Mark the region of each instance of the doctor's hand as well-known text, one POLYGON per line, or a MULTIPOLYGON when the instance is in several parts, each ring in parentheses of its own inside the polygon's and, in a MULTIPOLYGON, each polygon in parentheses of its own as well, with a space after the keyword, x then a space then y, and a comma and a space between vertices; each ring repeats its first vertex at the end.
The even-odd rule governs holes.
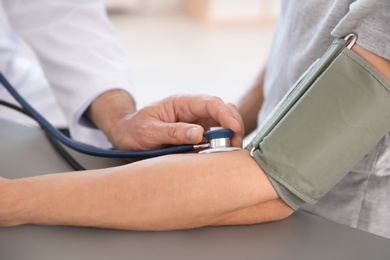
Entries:
POLYGON ((116 149, 127 150, 140 150, 161 148, 167 145, 192 144, 202 143, 204 131, 213 126, 220 126, 231 129, 234 133, 231 140, 232 146, 242 146, 242 141, 244 133, 244 127, 242 119, 234 105, 225 103, 219 98, 206 95, 175 95, 162 100, 140 110, 136 111, 133 99, 126 93, 120 90, 112 90, 102 95, 95 100, 87 111, 88 115, 95 124, 104 132, 108 139, 116 149))

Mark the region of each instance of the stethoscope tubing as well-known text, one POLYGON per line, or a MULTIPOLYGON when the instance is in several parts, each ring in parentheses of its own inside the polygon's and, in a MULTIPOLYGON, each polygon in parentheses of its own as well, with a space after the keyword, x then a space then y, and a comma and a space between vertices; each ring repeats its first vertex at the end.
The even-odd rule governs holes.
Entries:
POLYGON ((164 155, 182 153, 194 151, 194 145, 190 144, 169 147, 160 149, 150 150, 109 150, 92 147, 82 144, 78 143, 64 135, 59 131, 37 111, 23 98, 9 82, 0 71, 0 82, 22 107, 25 111, 33 117, 41 126, 45 130, 63 144, 70 148, 74 150, 91 156, 111 158, 149 158, 156 157, 164 155))

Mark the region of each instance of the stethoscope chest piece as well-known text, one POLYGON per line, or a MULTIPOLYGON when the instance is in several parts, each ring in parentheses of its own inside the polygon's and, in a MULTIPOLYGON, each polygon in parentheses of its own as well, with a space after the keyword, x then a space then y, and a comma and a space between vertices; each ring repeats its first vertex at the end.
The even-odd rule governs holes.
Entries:
POLYGON ((230 144, 230 139, 233 135, 233 131, 220 127, 212 127, 212 128, 204 133, 205 139, 209 140, 210 144, 209 148, 201 151, 198 153, 203 154, 221 152, 225 152, 241 150, 243 148, 237 147, 231 147, 230 144))

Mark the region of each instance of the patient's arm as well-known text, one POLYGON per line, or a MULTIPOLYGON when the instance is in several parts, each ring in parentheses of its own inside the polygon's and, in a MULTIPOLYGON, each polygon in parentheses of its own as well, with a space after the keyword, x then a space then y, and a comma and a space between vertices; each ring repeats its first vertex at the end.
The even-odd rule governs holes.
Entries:
POLYGON ((382 74, 383 76, 389 80, 390 80, 390 60, 388 60, 373 53, 357 44, 355 44, 351 49, 363 58, 382 74))
POLYGON ((293 212, 285 203, 281 201, 261 169, 245 150, 241 151, 201 155, 193 154, 171 155, 143 161, 120 167, 76 173, 54 174, 15 180, 0 180, 0 224, 5 225, 16 225, 25 223, 71 225, 138 230, 159 230, 182 229, 211 225, 249 224, 283 219, 293 212))
MULTIPOLYGON (((245 127, 245 135, 249 134, 256 129, 257 125, 257 117, 262 105, 264 101, 263 88, 264 81, 266 74, 266 67, 265 65, 259 74, 258 78, 253 87, 248 90, 243 96, 240 101, 238 105, 238 109, 243 119, 245 127)), ((390 61, 379 56, 365 49, 359 45, 355 44, 352 49, 354 51, 368 62, 389 80, 390 80, 390 61)))
POLYGON ((243 96, 240 100, 238 105, 238 109, 241 116, 243 120, 245 128, 245 135, 249 134, 257 128, 257 117, 262 105, 264 99, 263 90, 263 86, 266 73, 266 66, 264 66, 259 75, 255 83, 243 96))

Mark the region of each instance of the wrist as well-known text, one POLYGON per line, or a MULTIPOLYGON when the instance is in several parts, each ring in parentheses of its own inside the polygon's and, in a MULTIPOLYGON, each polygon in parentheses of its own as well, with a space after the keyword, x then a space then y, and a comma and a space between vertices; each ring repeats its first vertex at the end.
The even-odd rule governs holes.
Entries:
POLYGON ((136 112, 136 108, 134 100, 128 93, 122 90, 116 89, 104 93, 96 98, 91 104, 87 110, 86 114, 89 118, 99 129, 103 131, 106 136, 110 139, 111 132, 117 122, 126 116, 130 115, 136 112))
POLYGON ((29 203, 26 203, 25 197, 29 196, 23 196, 24 192, 23 185, 23 180, 10 180, 1 178, 0 181, 0 226, 12 226, 21 224, 26 223, 28 208, 29 203))

